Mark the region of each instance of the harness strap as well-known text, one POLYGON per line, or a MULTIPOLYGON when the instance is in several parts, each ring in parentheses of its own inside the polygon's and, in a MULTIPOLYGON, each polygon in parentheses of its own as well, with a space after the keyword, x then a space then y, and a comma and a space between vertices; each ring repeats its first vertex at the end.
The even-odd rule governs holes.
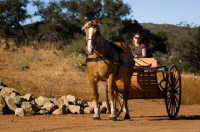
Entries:
POLYGON ((121 63, 122 65, 122 61, 119 54, 118 53, 118 57, 120 65, 117 66, 117 70, 115 74, 115 77, 118 75, 120 68, 121 63))
POLYGON ((93 58, 86 58, 85 62, 87 63, 88 62, 97 62, 103 60, 109 60, 111 59, 105 56, 99 56, 101 57, 93 58))
POLYGON ((115 78, 118 74, 120 69, 120 65, 118 65, 117 68, 117 70, 115 74, 115 78))

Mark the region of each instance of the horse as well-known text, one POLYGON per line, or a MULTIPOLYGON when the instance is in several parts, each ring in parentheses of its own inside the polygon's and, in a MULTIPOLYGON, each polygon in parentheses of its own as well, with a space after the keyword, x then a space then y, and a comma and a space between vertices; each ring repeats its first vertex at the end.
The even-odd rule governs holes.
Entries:
POLYGON ((122 42, 110 42, 106 40, 103 36, 104 27, 100 24, 100 20, 99 18, 93 19, 95 20, 88 21, 83 18, 82 17, 81 21, 83 25, 82 30, 85 40, 85 50, 87 54, 86 61, 86 66, 87 76, 93 92, 94 110, 93 120, 100 120, 100 111, 98 105, 99 94, 98 91, 98 82, 101 81, 107 82, 109 99, 110 101, 110 110, 111 108, 109 119, 110 120, 116 121, 117 119, 117 112, 116 107, 114 101, 114 92, 117 88, 116 81, 122 81, 124 85, 123 89, 118 89, 123 95, 124 100, 123 113, 123 119, 130 119, 130 117, 128 107, 128 103, 127 98, 129 93, 129 89, 131 81, 131 77, 133 73, 133 69, 132 67, 134 63, 133 60, 133 56, 130 48, 126 43, 122 42))

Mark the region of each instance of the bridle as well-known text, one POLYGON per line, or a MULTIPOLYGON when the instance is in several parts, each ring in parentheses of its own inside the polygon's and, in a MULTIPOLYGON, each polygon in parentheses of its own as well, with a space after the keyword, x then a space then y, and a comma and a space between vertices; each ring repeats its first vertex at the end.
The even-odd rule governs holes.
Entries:
MULTIPOLYGON (((92 48, 92 53, 90 54, 93 54, 95 49, 96 51, 97 49, 97 44, 99 40, 100 34, 100 32, 98 28, 98 25, 93 25, 91 20, 91 23, 86 27, 82 30, 82 32, 85 38, 85 42, 87 46, 88 41, 91 41, 93 49, 92 48), (95 36, 96 40, 92 39, 95 37, 87 39, 86 37, 85 28, 92 28, 90 27, 95 28, 98 30, 94 33, 96 34, 92 34, 97 36, 96 37, 95 36)), ((102 48, 106 46, 108 44, 106 43, 107 44, 99 48, 102 48)))

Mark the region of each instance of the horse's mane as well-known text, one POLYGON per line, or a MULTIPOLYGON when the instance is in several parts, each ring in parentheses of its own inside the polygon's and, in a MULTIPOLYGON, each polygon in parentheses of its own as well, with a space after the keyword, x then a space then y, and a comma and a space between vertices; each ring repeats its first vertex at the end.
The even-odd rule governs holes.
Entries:
MULTIPOLYGON (((99 23, 97 25, 101 35, 103 35, 104 31, 104 30, 103 26, 99 23)), ((90 26, 92 23, 92 21, 90 21, 86 23, 82 28, 83 31, 86 27, 90 27, 90 26)))
POLYGON ((104 30, 103 26, 99 23, 98 25, 98 29, 99 29, 101 35, 103 35, 104 31, 104 30))

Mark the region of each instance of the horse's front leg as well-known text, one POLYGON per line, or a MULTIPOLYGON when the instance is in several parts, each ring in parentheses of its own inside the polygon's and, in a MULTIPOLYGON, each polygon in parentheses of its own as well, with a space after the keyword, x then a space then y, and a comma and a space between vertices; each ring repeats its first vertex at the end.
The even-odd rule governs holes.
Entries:
POLYGON ((108 87, 109 95, 111 106, 111 113, 109 117, 109 121, 110 120, 116 121, 117 119, 117 114, 116 107, 114 101, 115 101, 114 94, 114 90, 116 86, 115 82, 112 76, 108 79, 108 87))
POLYGON ((101 119, 100 116, 100 110, 98 104, 99 95, 98 90, 98 84, 97 86, 98 82, 96 81, 95 80, 95 79, 89 76, 88 76, 90 84, 92 88, 93 94, 93 99, 94 103, 93 101, 94 111, 93 120, 100 120, 101 119))

